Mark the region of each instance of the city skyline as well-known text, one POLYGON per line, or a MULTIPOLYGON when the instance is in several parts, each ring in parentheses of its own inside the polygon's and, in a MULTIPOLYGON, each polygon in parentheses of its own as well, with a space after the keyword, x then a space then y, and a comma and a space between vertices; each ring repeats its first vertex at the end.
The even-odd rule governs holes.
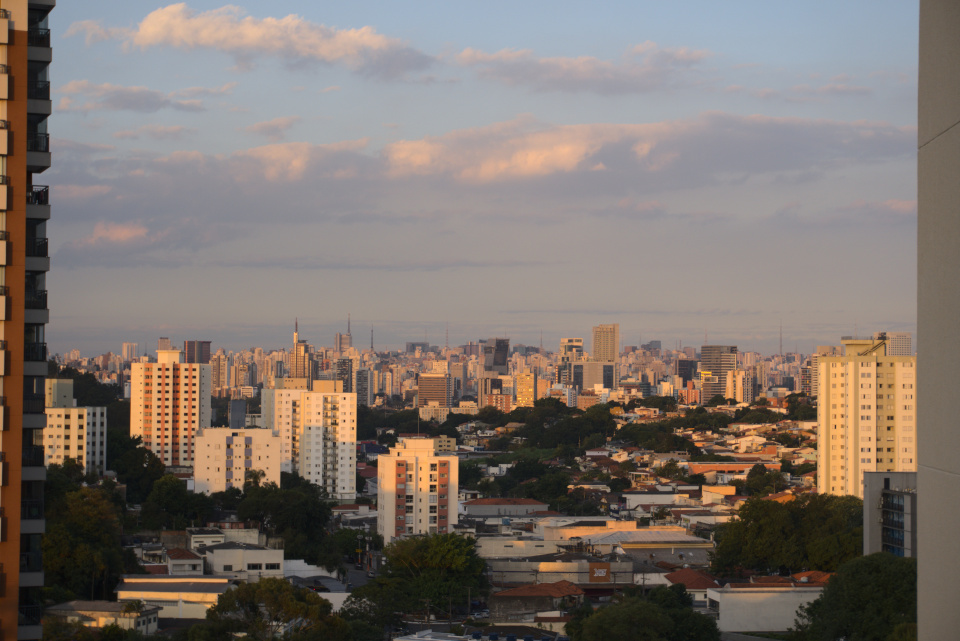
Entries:
POLYGON ((529 345, 588 334, 592 325, 619 322, 624 345, 659 338, 666 346, 714 343, 773 353, 783 321, 784 349, 807 353, 844 335, 916 330, 916 5, 909 3, 711 6, 610 5, 601 10, 539 3, 461 8, 425 3, 417 13, 389 5, 319 7, 292 1, 231 9, 212 1, 149 8, 106 0, 60 7, 50 18, 58 59, 52 84, 55 111, 50 128, 56 162, 43 178, 64 215, 49 226, 51 253, 49 345, 52 351, 115 352, 124 339, 148 346, 159 336, 206 337, 227 348, 287 344, 289 318, 298 317, 311 343, 327 345, 351 311, 359 345, 372 324, 378 349, 426 338, 440 346, 449 321, 451 345, 495 333, 529 345))

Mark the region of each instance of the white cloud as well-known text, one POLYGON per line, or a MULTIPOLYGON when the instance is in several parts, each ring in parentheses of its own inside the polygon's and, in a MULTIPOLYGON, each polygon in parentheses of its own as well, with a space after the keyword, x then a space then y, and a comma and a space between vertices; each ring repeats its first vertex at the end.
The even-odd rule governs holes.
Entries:
POLYGON ((537 91, 580 92, 584 91, 606 94, 644 93, 684 84, 691 69, 711 55, 707 51, 684 48, 662 48, 651 42, 646 42, 629 49, 618 61, 603 60, 590 56, 537 58, 530 50, 505 49, 495 53, 489 53, 469 48, 458 54, 457 61, 462 65, 477 68, 480 76, 513 86, 528 87, 537 91))
POLYGON ((113 137, 119 139, 138 139, 142 137, 147 137, 156 140, 180 140, 185 136, 191 134, 196 133, 198 129, 177 125, 170 126, 156 125, 145 125, 133 130, 125 130, 114 132, 113 137))
POLYGON ((230 5, 207 11, 195 11, 182 2, 154 10, 148 14, 135 29, 109 29, 94 21, 85 21, 72 24, 66 35, 85 34, 88 43, 114 38, 120 38, 129 46, 141 49, 164 46, 185 50, 211 49, 233 56, 240 67, 249 67, 255 59, 264 55, 277 57, 291 64, 313 61, 343 65, 362 74, 386 78, 401 77, 408 73, 423 70, 433 62, 432 58, 410 47, 401 41, 381 34, 369 26, 352 29, 341 29, 314 23, 292 14, 282 18, 257 18, 246 16, 241 8, 230 5))
POLYGON ((59 88, 59 92, 65 94, 58 105, 59 111, 72 111, 87 112, 101 110, 125 110, 143 113, 151 113, 167 108, 183 111, 197 112, 205 110, 200 100, 180 100, 175 97, 177 92, 167 94, 141 86, 124 86, 107 83, 98 84, 85 80, 74 80, 59 88))

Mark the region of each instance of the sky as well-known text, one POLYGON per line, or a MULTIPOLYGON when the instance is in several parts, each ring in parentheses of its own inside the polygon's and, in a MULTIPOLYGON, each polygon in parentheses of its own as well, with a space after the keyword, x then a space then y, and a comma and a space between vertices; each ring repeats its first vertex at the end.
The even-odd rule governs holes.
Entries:
POLYGON ((784 351, 838 343, 840 335, 916 330, 916 178, 917 2, 711 2, 501 2, 335 3, 286 0, 232 5, 197 0, 174 4, 88 0, 60 4, 50 15, 54 111, 49 123, 54 165, 34 182, 51 186, 48 344, 52 352, 117 353, 126 340, 155 350, 157 338, 213 340, 213 348, 287 347, 297 318, 302 339, 328 346, 351 314, 354 344, 389 350, 412 340, 455 345, 495 335, 554 349, 562 336, 589 337, 592 325, 619 322, 623 345, 659 340, 665 345, 737 344, 741 350, 778 351, 782 324, 784 351))

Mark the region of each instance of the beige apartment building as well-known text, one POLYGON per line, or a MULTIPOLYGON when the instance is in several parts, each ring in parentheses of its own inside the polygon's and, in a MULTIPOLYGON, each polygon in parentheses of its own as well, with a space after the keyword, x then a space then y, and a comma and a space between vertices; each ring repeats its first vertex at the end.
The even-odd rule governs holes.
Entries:
POLYGON ((527 371, 515 376, 516 399, 516 407, 533 407, 535 402, 538 398, 538 377, 536 372, 527 371))
POLYGON ((131 415, 130 432, 132 436, 141 436, 145 447, 150 450, 167 466, 193 466, 195 452, 195 436, 198 430, 209 426, 211 421, 211 366, 206 364, 182 363, 180 349, 158 350, 156 363, 134 363, 131 367, 131 415))
POLYGON ((396 538, 413 535, 452 532, 458 520, 458 456, 439 452, 436 440, 429 438, 401 438, 396 446, 390 448, 389 453, 378 457, 378 531, 387 543, 396 538))
POLYGON ((353 501, 356 497, 356 437, 357 405, 355 393, 343 393, 341 381, 313 381, 314 390, 296 389, 263 390, 264 397, 271 397, 262 407, 272 409, 273 420, 270 424, 280 437, 280 470, 288 472, 297 472, 304 478, 324 488, 331 497, 343 501, 353 501))
POLYGON ((259 482, 280 484, 281 458, 281 442, 279 434, 273 430, 260 428, 235 430, 225 427, 212 427, 199 430, 195 437, 195 450, 194 468, 195 492, 208 494, 224 491, 233 487, 242 488, 248 471, 258 471, 264 473, 259 482))
POLYGON ((843 340, 843 356, 822 356, 819 361, 818 426, 818 463, 817 478, 818 490, 822 493, 863 497, 863 472, 904 472, 917 470, 916 399, 916 356, 888 356, 886 342, 882 340, 848 338, 843 340))
POLYGON ((69 379, 46 379, 46 426, 43 430, 44 465, 48 466, 52 464, 62 465, 67 458, 71 458, 83 466, 86 473, 102 475, 106 465, 106 449, 107 407, 75 407, 73 392, 73 381, 69 379))
POLYGON ((602 362, 613 362, 619 360, 619 324, 602 324, 597 326, 593 327, 593 341, 591 358, 595 361, 602 362))

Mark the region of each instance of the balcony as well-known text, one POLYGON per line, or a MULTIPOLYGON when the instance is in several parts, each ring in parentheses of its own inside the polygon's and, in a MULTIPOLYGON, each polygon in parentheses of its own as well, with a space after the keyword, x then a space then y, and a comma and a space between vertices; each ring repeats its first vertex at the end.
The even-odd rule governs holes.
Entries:
POLYGON ((33 28, 28 29, 28 46, 35 47, 44 47, 48 48, 51 46, 50 41, 50 29, 33 28))
POLYGON ((20 572, 43 572, 42 555, 41 551, 32 551, 28 552, 20 552, 20 572))
POLYGON ((41 625, 42 613, 42 606, 38 605, 19 605, 19 611, 18 626, 37 626, 41 625))
POLYGON ((27 85, 27 96, 29 100, 41 100, 50 101, 50 81, 29 81, 27 85))
POLYGON ((49 145, 49 135, 45 133, 32 132, 28 132, 27 137, 27 153, 26 158, 28 170, 37 173, 42 172, 50 167, 51 163, 51 155, 49 145))
POLYGON ((49 242, 47 238, 33 238, 27 240, 26 247, 26 257, 48 257, 48 248, 49 242))
POLYGON ((41 499, 29 499, 21 501, 21 520, 40 520, 44 518, 44 501, 41 499))
POLYGON ((25 393, 23 401, 23 414, 38 414, 42 415, 45 414, 45 399, 43 395, 26 395, 25 393))
POLYGON ((24 309, 47 309, 47 290, 28 290, 25 295, 24 304, 24 309))
POLYGON ((35 361, 42 362, 47 361, 47 347, 45 343, 24 343, 24 361, 35 361))
POLYGON ((27 205, 32 205, 49 206, 49 186, 43 185, 33 185, 32 191, 27 194, 27 205))
POLYGON ((24 445, 22 455, 22 465, 25 467, 41 467, 45 465, 44 456, 44 450, 42 446, 24 445))

